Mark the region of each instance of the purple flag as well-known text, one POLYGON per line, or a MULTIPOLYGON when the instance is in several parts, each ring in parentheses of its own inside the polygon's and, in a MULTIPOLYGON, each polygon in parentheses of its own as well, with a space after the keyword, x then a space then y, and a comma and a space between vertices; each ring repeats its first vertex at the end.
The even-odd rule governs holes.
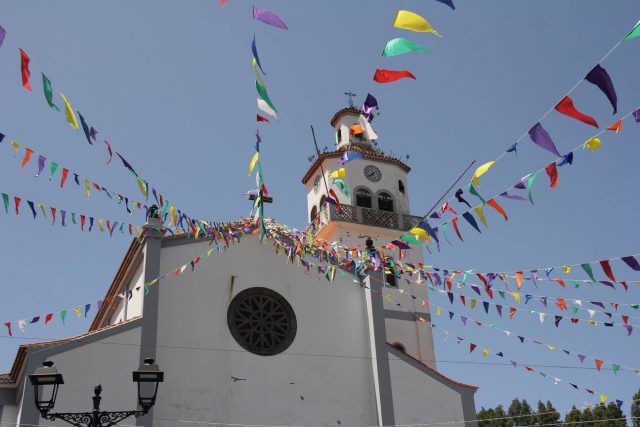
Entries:
POLYGON ((640 123, 640 109, 639 109, 635 111, 634 110, 633 115, 635 119, 636 123, 640 123))
POLYGON ((253 9, 253 14, 254 18, 267 24, 283 29, 287 30, 288 28, 284 22, 273 12, 267 9, 265 9, 254 6, 253 9))
POLYGON ((5 29, 1 26, 0 27, 0 45, 1 47, 3 43, 5 38, 6 33, 5 29))
POLYGON ((579 353, 578 357, 581 363, 583 363, 585 359, 585 356, 584 355, 580 355, 579 353))
POLYGON ((40 155, 39 154, 38 161, 38 171, 36 175, 35 175, 36 177, 40 175, 40 174, 44 168, 46 159, 44 156, 40 155))
POLYGON ((530 129, 528 133, 531 138, 533 142, 542 148, 554 154, 558 157, 562 157, 546 130, 542 127, 539 122, 530 129))
POLYGON ((512 195, 505 191, 506 192, 500 193, 500 196, 505 198, 515 200, 519 200, 526 201, 527 199, 521 196, 517 195, 512 195))
POLYGON ((368 94, 365 100, 362 108, 364 116, 365 115, 369 119, 370 115, 374 108, 378 109, 379 108, 378 104, 377 99, 370 94, 368 94))
POLYGON ((640 271, 640 265, 636 259, 632 256, 627 256, 621 258, 629 267, 636 271, 640 271))
POLYGON ((605 94, 611 103, 613 107, 613 114, 616 114, 617 110, 617 96, 612 82, 610 77, 605 69, 598 64, 585 76, 586 80, 595 85, 605 94))

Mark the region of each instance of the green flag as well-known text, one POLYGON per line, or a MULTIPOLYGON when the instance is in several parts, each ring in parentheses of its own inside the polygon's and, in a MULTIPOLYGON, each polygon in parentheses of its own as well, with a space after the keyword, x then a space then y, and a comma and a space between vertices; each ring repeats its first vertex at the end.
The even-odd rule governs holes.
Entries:
POLYGON ((396 38, 387 42, 383 51, 383 56, 387 57, 400 55, 405 54, 411 52, 429 52, 428 50, 421 46, 405 38, 396 38))
POLYGON ((469 186, 469 193, 477 197, 481 200, 483 204, 486 204, 486 202, 483 197, 479 194, 473 185, 473 184, 470 183, 469 186))
POLYGON ((60 111, 60 110, 58 106, 54 104, 52 97, 52 88, 50 80, 42 73, 43 85, 44 95, 48 104, 52 109, 56 111, 60 111))
POLYGON ((9 198, 8 194, 4 193, 2 193, 3 202, 4 204, 5 210, 8 214, 9 198))
POLYGON ((613 363, 615 364, 612 364, 612 368, 614 373, 617 374, 618 371, 620 370, 621 366, 617 364, 613 363))
POLYGON ((257 91, 260 96, 273 110, 277 112, 277 110, 271 101, 268 94, 266 87, 263 85, 257 80, 256 81, 256 87, 257 91))
POLYGON ((67 316, 67 310, 64 310, 60 312, 60 316, 63 324, 65 324, 66 314, 67 316))
POLYGON ((593 282, 596 282, 595 277, 594 279, 592 268, 589 263, 584 263, 580 265, 581 267, 588 275, 593 282))
POLYGON ((624 37, 622 41, 627 41, 636 37, 639 37, 640 35, 640 20, 629 33, 624 37))
POLYGON ((538 174, 534 174, 530 176, 529 176, 527 180, 528 194, 528 198, 532 205, 533 204, 534 204, 532 197, 531 189, 534 181, 536 179, 537 175, 538 174))
POLYGON ((50 167, 50 174, 49 181, 52 181, 52 179, 58 167, 58 164, 54 162, 51 162, 50 167))

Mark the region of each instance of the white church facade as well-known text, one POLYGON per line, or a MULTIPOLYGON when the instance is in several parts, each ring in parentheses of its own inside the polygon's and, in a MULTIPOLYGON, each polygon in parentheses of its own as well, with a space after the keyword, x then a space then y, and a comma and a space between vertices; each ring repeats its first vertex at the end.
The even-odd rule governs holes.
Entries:
MULTIPOLYGON (((105 297, 118 302, 102 305, 86 335, 55 341, 21 345, 10 373, 0 375, 0 425, 67 425, 63 422, 42 419, 34 404, 34 391, 27 377, 45 361, 52 361, 64 377, 54 409, 66 412, 89 410, 89 393, 97 383, 103 385, 102 410, 131 409, 138 393, 130 373, 146 357, 153 357, 165 373, 154 408, 145 416, 125 420, 121 424, 154 427, 204 425, 199 423, 289 426, 376 426, 458 422, 457 426, 476 427, 474 397, 477 387, 454 381, 437 370, 431 327, 385 299, 386 294, 429 321, 429 311, 406 294, 397 294, 398 287, 427 300, 426 288, 404 283, 375 270, 358 283, 350 276, 337 274, 331 284, 291 264, 255 235, 246 236, 227 250, 210 257, 193 270, 151 288, 149 294, 132 290, 208 250, 210 241, 179 235, 171 238, 149 227, 140 239, 133 240, 105 297), (120 293, 131 298, 116 298, 120 293)), ((338 111, 331 122, 336 132, 336 150, 319 154, 301 181, 307 187, 308 218, 314 223, 316 238, 356 246, 371 238, 375 245, 386 243, 417 224, 419 217, 410 215, 406 164, 377 150, 368 131, 354 134, 351 127, 361 119, 361 110, 351 107, 338 111), (325 181, 347 149, 362 156, 344 164, 347 193, 335 191, 342 208, 326 202, 325 181)), ((407 262, 422 262, 420 251, 409 251, 407 262)), ((149 218, 150 225, 159 225, 159 219, 149 218)))

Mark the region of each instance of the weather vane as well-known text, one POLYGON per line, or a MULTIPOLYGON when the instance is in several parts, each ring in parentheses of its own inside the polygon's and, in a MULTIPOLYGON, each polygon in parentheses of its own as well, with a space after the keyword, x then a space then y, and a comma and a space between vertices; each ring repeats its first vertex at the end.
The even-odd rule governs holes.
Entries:
POLYGON ((343 94, 346 95, 347 95, 349 99, 348 101, 349 103, 349 107, 353 108, 354 106, 353 97, 358 95, 355 95, 357 94, 350 92, 352 91, 348 91, 343 94))

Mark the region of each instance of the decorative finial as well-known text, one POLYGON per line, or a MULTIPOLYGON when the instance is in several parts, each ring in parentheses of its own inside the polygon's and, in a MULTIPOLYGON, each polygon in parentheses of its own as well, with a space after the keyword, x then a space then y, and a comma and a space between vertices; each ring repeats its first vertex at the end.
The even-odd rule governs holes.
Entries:
POLYGON ((353 97, 358 95, 355 95, 357 94, 350 92, 352 91, 348 91, 343 94, 347 96, 348 96, 349 107, 353 108, 354 106, 353 97))

